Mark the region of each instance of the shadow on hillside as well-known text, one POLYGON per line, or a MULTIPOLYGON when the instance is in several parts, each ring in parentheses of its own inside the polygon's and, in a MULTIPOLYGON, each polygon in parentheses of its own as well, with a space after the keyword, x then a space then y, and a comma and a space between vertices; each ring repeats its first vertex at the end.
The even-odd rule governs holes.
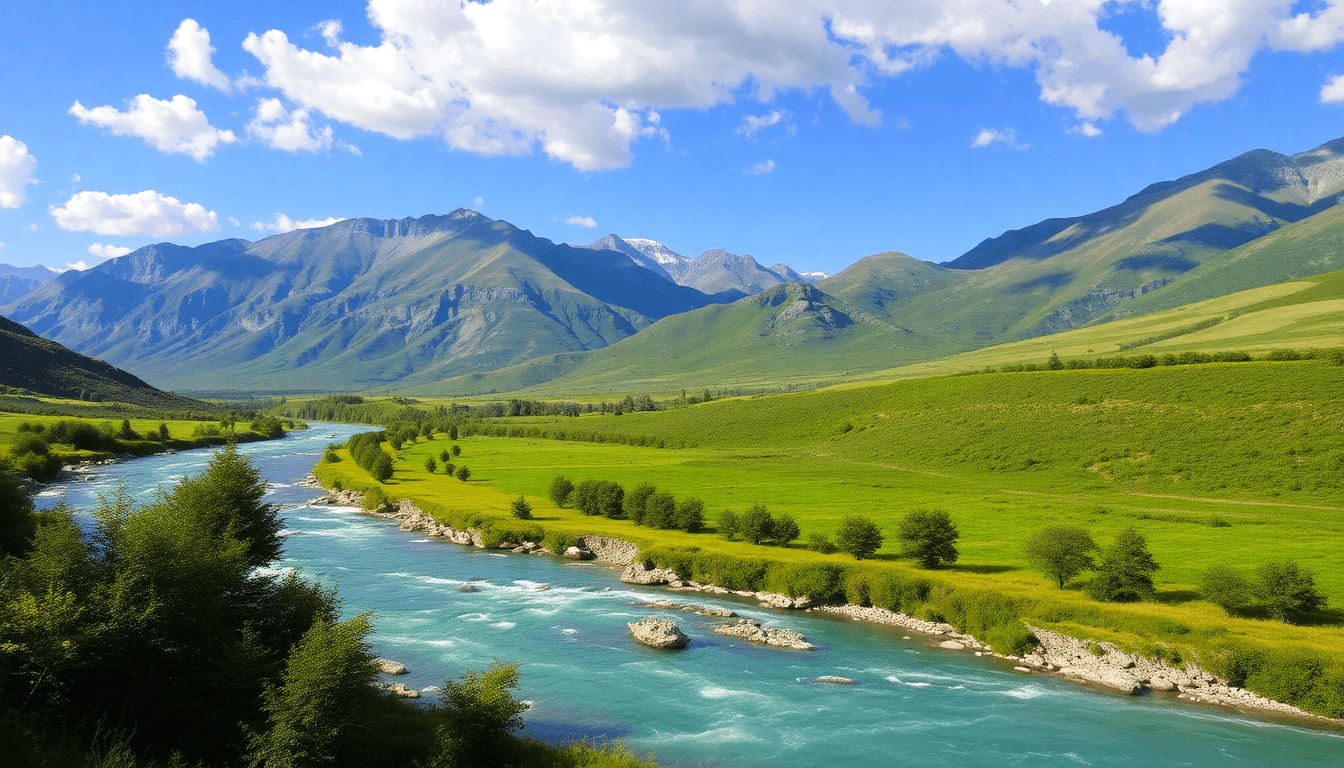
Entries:
POLYGON ((1022 570, 1016 566, 997 564, 955 564, 939 569, 944 570, 967 573, 984 574, 996 574, 1022 570))
POLYGON ((1200 592, 1190 589, 1171 589, 1169 590, 1159 590, 1155 596, 1155 601, 1161 604, 1168 605, 1175 605, 1195 600, 1200 598, 1200 592))

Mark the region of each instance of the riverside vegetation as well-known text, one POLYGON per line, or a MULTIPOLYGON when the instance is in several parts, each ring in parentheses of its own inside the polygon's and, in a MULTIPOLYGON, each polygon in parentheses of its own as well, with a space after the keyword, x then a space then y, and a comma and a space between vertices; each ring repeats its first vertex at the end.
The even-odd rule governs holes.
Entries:
POLYGON ((364 614, 342 619, 338 593, 301 575, 273 569, 283 550, 279 510, 263 501, 267 487, 254 466, 231 445, 216 453, 203 475, 182 481, 140 506, 123 493, 103 501, 86 530, 65 506, 37 513, 3 460, 0 466, 0 751, 15 764, 57 766, 230 766, 283 767, 416 765, 448 768, 491 765, 637 768, 649 764, 617 744, 553 747, 514 736, 527 705, 515 698, 519 670, 504 663, 445 682, 439 704, 420 708, 401 703, 378 684, 379 667, 370 647, 371 618, 364 614))
POLYGON ((389 426, 402 440, 400 451, 385 443, 395 474, 380 484, 338 449, 316 469, 323 481, 389 498, 410 498, 446 525, 480 528, 486 541, 544 540, 552 550, 583 534, 611 535, 638 543, 645 561, 720 586, 874 605, 950 622, 1007 653, 1032 643, 1023 622, 1174 661, 1189 660, 1256 692, 1327 716, 1344 716, 1344 631, 1332 606, 1344 601, 1341 469, 1344 465, 1344 369, 1323 358, 1308 360, 1041 371, 917 380, 791 395, 719 400, 683 408, 616 415, 472 419, 459 406, 401 403, 398 415, 424 418, 389 426), (864 517, 883 533, 886 545, 861 562, 822 547, 762 546, 723 537, 721 515, 705 513, 700 533, 635 524, 628 516, 587 515, 549 499, 550 486, 561 473, 574 484, 608 482, 629 493, 643 485, 741 517, 756 504, 792 519, 807 542, 833 542, 845 517, 864 517), (915 509, 944 510, 957 531, 957 559, 928 570, 898 552, 897 523, 915 509), (1106 550, 1067 576, 1041 568, 1027 546, 1033 534, 1056 524, 1077 527, 1106 550), (468 482, 425 471, 425 457, 441 453, 448 423, 460 431, 460 463, 472 466, 468 482), (1231 564, 1247 586, 1227 612, 1201 583, 1218 564, 1231 564), (1161 570, 1138 568, 1153 580, 1102 591, 1116 560, 1143 565, 1142 552, 1161 570), (1306 592, 1271 586, 1274 569, 1315 576, 1306 592), (520 494, 530 507, 527 521, 510 514, 520 494), (1287 611, 1275 607, 1282 594, 1299 595, 1287 611))

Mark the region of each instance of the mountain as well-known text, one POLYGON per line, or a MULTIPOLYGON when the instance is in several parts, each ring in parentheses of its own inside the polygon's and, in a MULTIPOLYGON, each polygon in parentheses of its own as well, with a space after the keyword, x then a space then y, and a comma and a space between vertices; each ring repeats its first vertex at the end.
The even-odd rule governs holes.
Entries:
POLYGON ((454 378, 396 390, 413 395, 461 395, 532 388, 578 396, 588 393, 663 391, 685 388, 748 386, 784 387, 792 383, 814 383, 821 377, 875 370, 951 353, 956 350, 939 340, 884 321, 804 283, 784 283, 730 304, 719 304, 662 319, 634 336, 600 350, 545 357, 488 374, 454 378))
POLYGON ((61 273, 41 265, 36 265, 29 267, 17 267, 6 264, 0 264, 0 303, 5 303, 18 299, 35 288, 51 280, 61 273))
POLYGON ((626 337, 665 316, 705 306, 715 300, 694 289, 676 285, 615 252, 562 246, 471 211, 460 210, 448 215, 395 220, 353 219, 320 228, 291 231, 258 241, 226 240, 190 248, 165 243, 149 246, 82 272, 68 272, 4 308, 11 317, 58 341, 177 388, 217 389, 221 384, 259 390, 360 390, 420 373, 437 377, 492 370, 547 354, 598 348, 626 337))
POLYGON ((80 355, 54 342, 40 337, 27 328, 4 317, 0 317, 0 385, 23 389, 42 396, 77 399, 84 398, 101 401, 126 403, 148 407, 192 410, 211 407, 205 403, 156 389, 133 375, 99 360, 80 355))
POLYGON ((692 260, 653 240, 638 238, 622 238, 614 234, 609 235, 585 247, 593 249, 617 251, 626 255, 638 264, 657 273, 678 284, 694 288, 706 294, 732 298, 758 293, 781 282, 815 282, 780 263, 766 269, 749 255, 736 255, 720 249, 709 250, 692 260))
POLYGON ((671 250, 657 241, 639 238, 624 239, 614 234, 610 234, 586 247, 594 249, 617 251, 630 257, 635 263, 660 275, 673 282, 679 282, 679 277, 693 260, 671 250))

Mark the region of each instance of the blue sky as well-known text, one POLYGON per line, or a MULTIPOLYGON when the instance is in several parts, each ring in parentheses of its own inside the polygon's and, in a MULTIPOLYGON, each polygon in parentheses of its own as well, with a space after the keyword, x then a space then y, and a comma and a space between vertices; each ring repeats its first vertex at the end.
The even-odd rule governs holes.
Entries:
POLYGON ((1344 135, 1344 3, 1250 0, 1133 2, 1006 0, 757 0, 661 3, 591 0, 494 0, 491 4, 394 0, 369 2, 91 3, 14 0, 0 9, 0 262, 84 266, 152 242, 200 243, 228 237, 256 239, 296 225, 359 216, 398 218, 470 207, 557 241, 588 243, 607 233, 654 238, 691 257, 713 247, 755 255, 760 262, 835 273, 868 254, 895 249, 932 262, 953 259, 983 239, 1050 217, 1083 214, 1118 202, 1152 182, 1178 177, 1258 147, 1292 154, 1344 135))

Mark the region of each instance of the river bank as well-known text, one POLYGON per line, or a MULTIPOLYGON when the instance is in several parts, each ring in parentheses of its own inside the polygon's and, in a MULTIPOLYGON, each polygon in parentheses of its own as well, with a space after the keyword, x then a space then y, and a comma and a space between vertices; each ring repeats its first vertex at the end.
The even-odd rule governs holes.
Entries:
MULTIPOLYGON (((1000 654, 971 635, 958 632, 952 624, 926 621, 913 616, 876 607, 816 604, 806 596, 793 597, 776 593, 737 591, 685 578, 671 570, 650 567, 635 560, 640 548, 635 543, 609 536, 579 536, 567 551, 553 552, 536 542, 502 541, 488 548, 477 529, 456 530, 434 519, 406 498, 368 513, 395 520, 403 530, 482 549, 501 549, 520 554, 546 554, 623 568, 621 580, 633 584, 666 587, 677 592, 697 592, 755 600, 761 608, 824 613, 878 625, 897 627, 923 636, 931 647, 1001 660, 1022 675, 1046 674, 1089 686, 1131 695, 1151 692, 1185 702, 1229 708, 1252 715, 1294 718, 1344 727, 1344 720, 1324 717, 1232 685, 1229 681, 1190 663, 1177 667, 1163 660, 1127 653, 1113 644, 1082 639, 1027 624, 1038 643, 1032 651, 1023 655, 1000 654)), ((345 489, 313 502, 363 508, 363 494, 345 489)), ((326 491, 314 475, 309 475, 304 484, 326 491)))

